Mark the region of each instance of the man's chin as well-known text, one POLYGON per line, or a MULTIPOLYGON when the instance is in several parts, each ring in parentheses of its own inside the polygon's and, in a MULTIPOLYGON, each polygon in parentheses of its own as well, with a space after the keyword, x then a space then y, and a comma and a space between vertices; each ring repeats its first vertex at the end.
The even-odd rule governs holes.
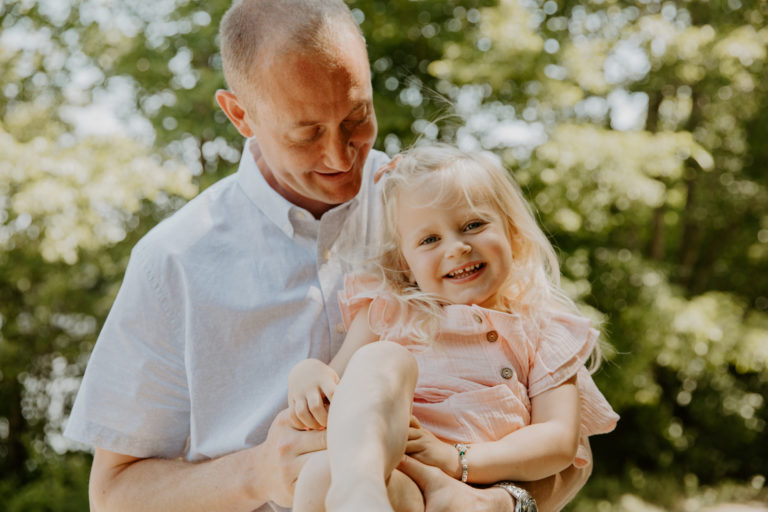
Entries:
POLYGON ((362 181, 361 179, 357 179, 350 181, 343 181, 339 183, 336 183, 336 186, 325 187, 326 191, 325 198, 329 204, 340 204, 348 201, 354 198, 358 193, 360 189, 362 181))

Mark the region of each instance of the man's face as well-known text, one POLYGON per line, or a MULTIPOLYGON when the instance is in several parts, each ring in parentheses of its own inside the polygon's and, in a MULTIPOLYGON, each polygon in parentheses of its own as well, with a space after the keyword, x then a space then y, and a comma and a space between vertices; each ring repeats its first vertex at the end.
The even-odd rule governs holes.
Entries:
POLYGON ((261 149, 258 165, 270 185, 290 202, 306 209, 318 217, 333 206, 351 200, 360 189, 364 164, 375 139, 377 127, 374 111, 368 58, 362 39, 350 29, 336 36, 335 49, 325 54, 303 55, 289 52, 272 58, 266 72, 257 77, 260 85, 250 113, 250 126, 261 149))

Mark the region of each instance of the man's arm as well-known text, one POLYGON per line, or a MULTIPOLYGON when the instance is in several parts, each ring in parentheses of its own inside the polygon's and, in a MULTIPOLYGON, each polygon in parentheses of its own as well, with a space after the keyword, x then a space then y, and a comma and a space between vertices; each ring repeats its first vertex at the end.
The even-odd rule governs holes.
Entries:
MULTIPOLYGON (((512 512, 516 509, 514 499, 505 491, 498 487, 490 487, 482 489, 469 486, 453 478, 434 466, 428 466, 411 457, 406 457, 397 468, 413 479, 422 491, 426 504, 426 512, 463 512, 467 510, 478 512, 512 512)), ((558 474, 536 481, 517 484, 528 490, 536 500, 539 512, 557 512, 573 499, 589 478, 592 468, 591 464, 581 468, 571 466, 558 474)), ((585 446, 589 452, 589 442, 584 440, 585 446)))
POLYGON ((586 483, 592 473, 592 456, 588 440, 584 439, 582 442, 589 454, 588 459, 590 463, 584 467, 578 468, 572 465, 559 473, 541 480, 530 482, 520 483, 519 486, 527 489, 536 500, 540 512, 556 512, 560 510, 573 499, 586 483))
POLYGON ((89 487, 91 510, 95 512, 132 510, 151 511, 251 511, 270 500, 284 506, 291 506, 295 481, 310 452, 325 449, 325 431, 297 431, 290 426, 287 410, 280 413, 272 423, 266 440, 260 445, 204 462, 192 463, 185 461, 147 458, 143 459, 104 450, 96 449, 89 487))
POLYGON ((506 491, 498 487, 480 488, 473 487, 451 477, 435 466, 429 466, 407 455, 400 464, 398 468, 415 482, 421 490, 425 501, 426 512, 515 512, 515 502, 506 491))

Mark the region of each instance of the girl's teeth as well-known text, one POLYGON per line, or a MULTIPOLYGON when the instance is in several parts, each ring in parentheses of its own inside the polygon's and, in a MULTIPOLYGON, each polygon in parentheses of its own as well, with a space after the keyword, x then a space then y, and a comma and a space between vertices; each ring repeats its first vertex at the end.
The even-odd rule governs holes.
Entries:
POLYGON ((481 264, 476 264, 476 265, 455 271, 448 274, 449 277, 456 277, 461 276, 468 273, 471 273, 477 270, 481 267, 481 264))

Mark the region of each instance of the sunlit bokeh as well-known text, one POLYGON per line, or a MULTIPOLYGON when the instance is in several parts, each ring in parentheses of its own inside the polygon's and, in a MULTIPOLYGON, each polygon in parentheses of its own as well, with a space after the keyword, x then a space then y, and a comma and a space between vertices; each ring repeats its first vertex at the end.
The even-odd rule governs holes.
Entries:
MULTIPOLYGON (((379 129, 377 148, 392 154, 421 141, 445 140, 466 149, 491 152, 516 177, 560 254, 566 290, 603 331, 606 361, 594 378, 622 418, 615 433, 594 438, 595 468, 591 480, 569 508, 573 511, 727 510, 733 503, 768 511, 768 434, 768 82, 768 3, 760 0, 687 1, 553 0, 347 0, 368 41, 379 129)), ((145 232, 205 187, 235 170, 243 142, 213 101, 215 90, 224 88, 216 27, 231 1, 155 0, 0 0, 0 508, 7 510, 87 510, 88 453, 60 436, 85 363, 119 285, 132 247, 145 232)))

